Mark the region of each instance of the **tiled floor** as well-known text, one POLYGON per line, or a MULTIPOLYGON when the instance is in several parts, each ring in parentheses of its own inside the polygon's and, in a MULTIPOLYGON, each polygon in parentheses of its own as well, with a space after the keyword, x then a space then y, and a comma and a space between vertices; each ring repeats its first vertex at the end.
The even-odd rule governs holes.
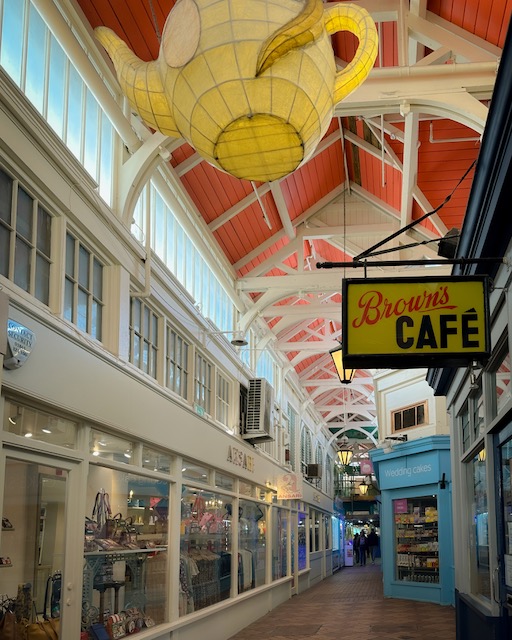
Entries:
POLYGON ((455 640, 455 614, 453 608, 433 604, 387 598, 383 598, 381 566, 371 564, 364 567, 347 567, 303 593, 294 597, 230 638, 230 640, 304 640, 308 639, 319 640, 347 639, 364 640, 455 640))

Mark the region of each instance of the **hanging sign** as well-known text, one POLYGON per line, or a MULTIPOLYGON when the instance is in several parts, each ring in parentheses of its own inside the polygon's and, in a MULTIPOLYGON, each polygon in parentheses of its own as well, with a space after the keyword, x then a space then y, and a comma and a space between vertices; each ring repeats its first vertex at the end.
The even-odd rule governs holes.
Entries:
POLYGON ((349 367, 406 369, 416 367, 445 366, 464 366, 476 360, 483 361, 490 356, 490 339, 487 277, 468 276, 439 278, 432 277, 418 278, 346 279, 343 283, 343 362, 349 367))

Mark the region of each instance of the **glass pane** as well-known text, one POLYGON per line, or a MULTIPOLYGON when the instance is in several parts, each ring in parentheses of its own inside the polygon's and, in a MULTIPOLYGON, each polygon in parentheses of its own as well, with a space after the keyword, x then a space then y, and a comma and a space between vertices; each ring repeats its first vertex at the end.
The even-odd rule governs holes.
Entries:
POLYGON ((23 189, 19 187, 18 190, 16 227, 17 233, 27 240, 32 241, 33 212, 33 199, 23 189))
POLYGON ((12 190, 12 179, 7 174, 0 170, 0 219, 10 225, 11 223, 12 190))
POLYGON ((41 256, 36 256, 36 270, 35 289, 34 294, 36 298, 48 306, 49 300, 49 289, 50 265, 48 261, 41 256))
POLYGON ((7 277, 9 277, 9 265, 10 243, 10 231, 0 224, 0 275, 7 277))
POLYGON ((227 490, 234 491, 234 479, 231 477, 216 471, 215 476, 215 485, 220 488, 227 490))
POLYGON ((61 469, 6 458, 0 554, 3 560, 2 568, 9 567, 8 571, 2 571, 2 593, 13 598, 20 597, 21 616, 28 619, 33 618, 32 601, 38 614, 44 614, 46 584, 49 576, 54 576, 56 582, 45 614, 58 618, 60 611, 60 588, 62 577, 60 573, 64 565, 64 549, 66 536, 65 523, 66 490, 67 472, 61 469))
POLYGON ((83 83, 78 73, 74 67, 70 64, 69 69, 68 104, 67 123, 67 133, 66 142, 68 147, 77 158, 80 159, 82 122, 82 103, 83 83))
MULTIPOLYGON (((503 501, 503 521, 504 525, 503 538, 505 543, 504 548, 504 555, 505 567, 509 567, 512 562, 512 477, 511 473, 512 465, 512 441, 508 440, 500 449, 501 471, 501 478, 503 501)), ((506 586, 512 590, 512 578, 509 571, 504 570, 506 586)))
POLYGON ((265 540, 266 522, 265 512, 258 503, 241 499, 239 505, 239 553, 241 560, 239 565, 238 586, 238 592, 240 593, 265 584, 266 548, 265 540))
POLYGON ((95 259, 93 261, 93 294, 98 300, 102 300, 102 284, 103 268, 101 264, 95 259))
POLYGON ((88 331, 87 321, 87 317, 88 297, 87 293, 80 289, 78 289, 78 297, 76 315, 76 323, 77 327, 83 331, 88 331))
POLYGON ((307 569, 307 538, 306 529, 307 517, 306 513, 298 513, 298 536, 297 540, 298 552, 298 569, 299 571, 307 569))
POLYGON ((141 327, 140 321, 141 313, 141 303, 139 299, 132 299, 131 312, 131 324, 134 331, 140 333, 141 327))
POLYGON ((288 512, 282 509, 275 509, 273 513, 272 540, 272 549, 273 553, 272 560, 272 579, 275 580, 287 576, 287 548, 288 526, 288 512))
POLYGON ((184 461, 182 471, 182 476, 184 480, 190 480, 196 482, 209 483, 209 469, 195 464, 195 463, 188 461, 184 461))
POLYGON ((91 322, 90 335, 97 339, 101 341, 102 333, 102 305, 94 301, 93 300, 91 311, 91 322))
POLYGON ((95 430, 92 430, 90 437, 90 453, 94 456, 128 464, 132 464, 133 442, 95 430))
POLYGON ((170 473, 172 458, 169 454, 161 452, 145 446, 143 446, 142 461, 142 465, 144 468, 165 473, 170 473))
POLYGON ((19 238, 16 239, 15 258, 15 265, 14 282, 23 289, 28 292, 29 290, 30 277, 31 259, 31 249, 24 241, 19 238))
POLYGON ((37 207, 37 249, 48 258, 50 257, 51 249, 51 216, 40 206, 37 207))
POLYGON ((66 71, 68 65, 66 57, 61 47, 51 34, 50 39, 49 85, 48 92, 47 121, 61 139, 63 138, 64 124, 65 90, 65 86, 67 75, 66 71))
POLYGON ((232 513, 231 504, 225 495, 183 485, 181 511, 180 562, 180 584, 179 615, 182 616, 212 605, 230 597, 231 585, 232 513))
POLYGON ((5 431, 38 441, 45 442, 55 445, 72 449, 76 448, 77 442, 78 423, 40 411, 19 405, 10 401, 6 401, 4 415, 4 422, 3 427, 5 431))
POLYGON ((71 322, 73 321, 74 295, 74 285, 70 280, 66 278, 65 282, 64 305, 64 309, 63 311, 65 319, 71 322))
POLYGON ((470 545, 470 554, 472 566, 472 592, 480 595, 490 600, 491 595, 489 555, 488 511, 485 451, 484 450, 474 457, 469 466, 472 478, 473 498, 471 502, 473 510, 470 521, 471 530, 470 545))
POLYGON ((23 34, 23 27, 26 2, 4 2, 3 7, 2 26, 0 56, 0 64, 17 85, 20 86, 21 78, 22 56, 22 49, 24 41, 23 34))
POLYGON ((28 98, 41 114, 43 111, 43 105, 45 74, 46 52, 46 37, 47 31, 46 26, 40 15, 33 6, 29 3, 29 25, 27 41, 26 77, 25 82, 25 93, 28 98))
POLYGON ((101 150, 99 180, 99 193, 108 205, 112 205, 112 184, 113 162, 113 145, 114 131, 112 126, 106 115, 101 113, 101 150))
POLYGON ((83 246, 79 246, 79 264, 78 281, 81 286, 86 289, 90 291, 89 275, 90 253, 83 246))
POLYGON ((393 500, 395 527, 396 559, 396 579, 402 581, 428 583, 439 583, 438 524, 437 496, 425 496, 416 498, 393 500))
POLYGON ((66 274, 71 277, 75 277, 75 261, 74 263, 75 255, 75 239, 68 234, 66 237, 66 274))
POLYGON ((167 591, 169 567, 168 540, 169 483, 121 471, 108 470, 98 465, 90 465, 87 492, 86 533, 84 548, 84 566, 83 597, 89 616, 86 626, 103 621, 107 612, 130 610, 135 625, 142 625, 144 618, 149 617, 157 624, 167 621, 167 591))
POLYGON ((239 492, 244 495, 253 497, 257 494, 255 494, 256 489, 255 485, 240 481, 239 484, 239 492))
POLYGON ((98 135, 99 113, 98 104, 90 91, 86 89, 86 106, 85 125, 84 148, 84 164, 85 168, 93 178, 97 179, 98 149, 98 135))
POLYGON ((496 411, 495 415, 498 415, 506 403, 510 399, 511 393, 510 375, 511 369, 510 353, 507 353, 503 359, 494 375, 495 379, 496 397, 496 411))

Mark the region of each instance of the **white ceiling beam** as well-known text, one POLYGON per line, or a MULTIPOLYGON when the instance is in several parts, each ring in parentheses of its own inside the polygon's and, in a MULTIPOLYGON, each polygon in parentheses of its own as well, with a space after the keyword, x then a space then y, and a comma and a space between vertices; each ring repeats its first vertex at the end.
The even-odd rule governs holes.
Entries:
POLYGON ((425 18, 409 14, 408 21, 408 26, 411 36, 431 50, 435 50, 440 47, 449 47, 457 57, 459 62, 478 62, 497 61, 501 55, 501 51, 498 47, 443 19, 428 10, 425 18))
POLYGON ((281 187, 279 182, 270 182, 270 189, 282 224, 286 234, 290 240, 294 240, 296 233, 295 227, 292 224, 281 187))
POLYGON ((405 138, 403 154, 402 182, 401 193, 401 220, 400 224, 401 228, 405 227, 412 222, 412 214, 413 202, 412 189, 416 187, 418 166, 418 144, 419 128, 418 115, 412 112, 410 112, 405 115, 405 138))

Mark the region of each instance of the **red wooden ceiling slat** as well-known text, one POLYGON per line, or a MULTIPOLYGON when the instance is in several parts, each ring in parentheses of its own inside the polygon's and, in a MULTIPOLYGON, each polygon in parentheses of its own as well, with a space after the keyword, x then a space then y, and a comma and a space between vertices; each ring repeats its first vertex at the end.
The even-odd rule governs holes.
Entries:
POLYGON ((486 1, 482 2, 479 2, 477 14, 477 17, 474 34, 486 40, 487 35, 491 10, 491 2, 486 1))

